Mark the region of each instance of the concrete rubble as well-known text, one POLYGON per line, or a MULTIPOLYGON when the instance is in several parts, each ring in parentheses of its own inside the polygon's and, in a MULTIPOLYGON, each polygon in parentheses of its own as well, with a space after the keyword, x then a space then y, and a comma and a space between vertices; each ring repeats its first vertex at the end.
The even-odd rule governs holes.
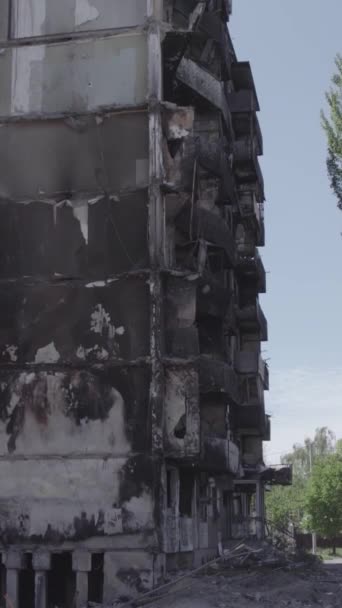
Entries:
POLYGON ((340 594, 342 590, 342 564, 336 566, 337 570, 321 563, 319 559, 307 554, 285 553, 265 543, 252 543, 248 545, 241 543, 234 550, 225 550, 222 557, 195 571, 181 574, 174 572, 174 578, 160 588, 140 599, 104 605, 89 603, 82 608, 136 608, 146 606, 153 608, 167 608, 171 605, 176 608, 250 608, 257 606, 261 608, 285 607, 294 608, 335 608, 340 607, 340 594))

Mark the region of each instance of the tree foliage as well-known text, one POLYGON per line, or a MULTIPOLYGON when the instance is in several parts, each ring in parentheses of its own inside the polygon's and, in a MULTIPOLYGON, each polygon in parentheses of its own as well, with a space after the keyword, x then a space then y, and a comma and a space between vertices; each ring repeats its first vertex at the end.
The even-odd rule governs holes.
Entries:
POLYGON ((337 446, 341 442, 336 442, 334 433, 326 427, 317 428, 313 439, 306 438, 303 444, 295 444, 291 452, 283 456, 281 459, 282 464, 291 464, 293 469, 293 485, 290 487, 274 487, 271 491, 266 494, 266 509, 267 517, 276 526, 280 528, 288 528, 289 524, 293 524, 296 528, 300 528, 305 519, 306 510, 306 502, 305 497, 311 470, 318 463, 323 459, 333 454, 337 446))
POLYGON ((342 457, 338 452, 325 457, 315 464, 306 492, 305 503, 305 507, 308 517, 309 526, 314 531, 331 540, 334 547, 334 539, 338 536, 342 529, 342 457))
POLYGON ((304 515, 305 487, 300 481, 294 480, 293 485, 288 487, 275 486, 271 491, 266 493, 266 509, 267 519, 280 530, 287 530, 291 524, 296 528, 300 527, 304 515))
POLYGON ((323 111, 321 115, 322 119, 322 125, 327 137, 328 148, 327 165, 328 172, 330 179, 331 187, 337 198, 338 206, 342 211, 342 56, 337 54, 335 61, 336 71, 332 78, 332 85, 330 89, 326 94, 326 98, 329 112, 329 118, 323 111))

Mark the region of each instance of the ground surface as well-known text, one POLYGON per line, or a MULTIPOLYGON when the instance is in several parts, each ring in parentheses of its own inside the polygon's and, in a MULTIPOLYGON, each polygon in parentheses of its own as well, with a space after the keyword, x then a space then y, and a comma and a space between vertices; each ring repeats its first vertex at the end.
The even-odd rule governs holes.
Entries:
POLYGON ((312 565, 296 568, 289 571, 283 568, 260 568, 246 572, 237 572, 222 568, 183 581, 164 598, 147 605, 157 608, 209 608, 250 608, 254 607, 265 608, 306 608, 322 606, 324 608, 342 608, 342 563, 334 564, 323 564, 317 567, 312 565))
POLYGON ((191 573, 187 571, 170 574, 169 581, 158 589, 130 601, 119 601, 111 606, 90 605, 91 608, 246 608, 342 608, 342 558, 324 562, 307 554, 298 554, 295 550, 288 547, 285 551, 267 542, 250 544, 242 543, 223 550, 221 557, 191 573))

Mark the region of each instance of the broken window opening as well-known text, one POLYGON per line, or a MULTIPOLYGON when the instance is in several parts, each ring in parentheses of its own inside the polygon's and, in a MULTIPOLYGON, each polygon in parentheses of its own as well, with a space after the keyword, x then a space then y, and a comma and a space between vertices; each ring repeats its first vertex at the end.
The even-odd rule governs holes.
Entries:
POLYGON ((186 425, 186 414, 183 414, 176 425, 174 430, 174 434, 177 439, 184 439, 186 435, 187 430, 186 425))
POLYGON ((90 602, 101 604, 103 600, 104 569, 104 553, 93 553, 92 556, 92 568, 89 574, 88 579, 89 588, 88 589, 88 597, 90 602))
POLYGON ((52 554, 51 569, 48 573, 48 604, 57 608, 72 608, 75 599, 76 583, 76 576, 72 569, 72 556, 71 552, 64 552, 66 553, 52 554))
POLYGON ((180 482, 179 495, 179 512, 181 516, 192 517, 192 506, 194 483, 194 476, 192 472, 186 471, 180 471, 179 478, 180 482))

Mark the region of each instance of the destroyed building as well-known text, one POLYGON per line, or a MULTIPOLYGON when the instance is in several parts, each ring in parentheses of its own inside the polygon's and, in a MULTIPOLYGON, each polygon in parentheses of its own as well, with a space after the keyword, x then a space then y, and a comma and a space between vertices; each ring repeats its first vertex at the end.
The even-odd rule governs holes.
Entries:
POLYGON ((258 299, 266 288, 266 273, 257 247, 264 246, 264 185, 258 159, 264 149, 257 114, 259 107, 250 64, 238 61, 229 34, 231 0, 3 0, 0 9, 0 278, 0 414, 0 503, 1 597, 6 593, 16 608, 84 605, 87 600, 106 601, 143 592, 160 583, 167 569, 200 564, 216 555, 219 543, 247 533, 263 536, 264 480, 278 482, 263 462, 263 442, 270 439, 270 418, 265 414, 264 392, 269 386, 268 368, 261 354, 261 343, 267 340, 267 323, 258 299))

